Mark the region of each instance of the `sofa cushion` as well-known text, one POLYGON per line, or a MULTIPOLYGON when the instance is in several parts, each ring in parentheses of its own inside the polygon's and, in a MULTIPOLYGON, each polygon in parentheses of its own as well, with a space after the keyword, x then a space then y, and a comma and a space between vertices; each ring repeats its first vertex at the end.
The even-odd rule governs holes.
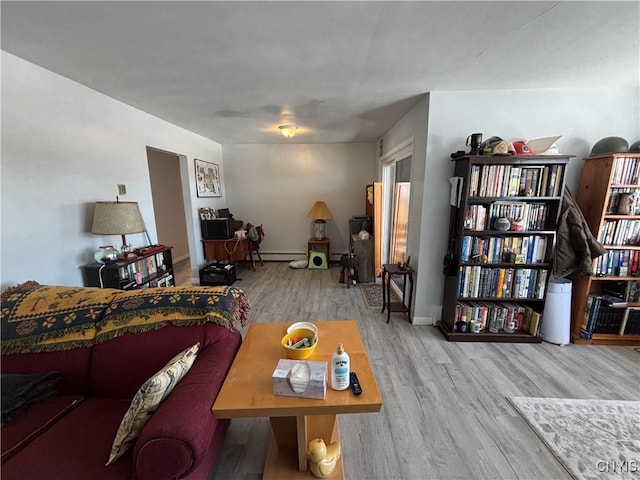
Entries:
POLYGON ((120 421, 129 405, 130 401, 92 398, 87 398, 52 425, 45 433, 38 436, 26 446, 17 452, 2 465, 2 480, 85 480, 89 479, 112 480, 132 479, 132 459, 130 454, 125 455, 109 467, 105 467, 111 445, 120 421))
POLYGON ((178 478, 207 478, 229 423, 229 419, 216 419, 212 411, 213 404, 241 343, 241 334, 236 330, 223 330, 225 334, 217 342, 201 347, 196 362, 165 401, 159 407, 136 441, 134 448, 134 458, 137 477, 141 479, 158 480, 166 480, 178 478))
POLYGON ((168 325, 158 330, 147 331, 143 334, 129 333, 94 346, 91 364, 91 386, 92 394, 100 397, 131 400, 142 384, 166 364, 176 353, 200 342, 200 352, 209 345, 228 340, 232 332, 238 332, 234 329, 230 330, 217 324, 208 323, 189 327, 168 325), (128 375, 121 375, 126 371, 128 375))
POLYGON ((90 348, 76 348, 76 349, 52 352, 31 353, 2 355, 1 364, 2 373, 39 373, 46 369, 50 371, 58 371, 62 373, 62 377, 57 385, 58 390, 61 395, 88 395, 90 388, 90 382, 89 377, 91 356, 92 352, 90 348))
POLYGON ((111 464, 123 455, 131 446, 162 401, 166 398, 185 375, 194 363, 199 347, 198 343, 177 354, 159 371, 146 381, 140 388, 133 399, 119 426, 111 451, 107 465, 111 464))
POLYGON ((63 416, 76 406, 82 400, 82 396, 56 396, 43 401, 29 407, 19 418, 5 425, 0 429, 1 435, 1 459, 2 463, 24 447, 44 432, 63 416))

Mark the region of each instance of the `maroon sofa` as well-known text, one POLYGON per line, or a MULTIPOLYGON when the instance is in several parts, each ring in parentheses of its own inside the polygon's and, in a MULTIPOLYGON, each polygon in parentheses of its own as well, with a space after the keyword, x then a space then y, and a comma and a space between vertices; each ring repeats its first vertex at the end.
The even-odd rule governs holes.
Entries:
MULTIPOLYGON (((242 291, 233 287, 221 287, 236 298, 229 306, 228 322, 194 321, 195 311, 189 309, 190 322, 163 321, 148 329, 143 329, 138 316, 136 329, 109 334, 109 339, 88 341, 86 345, 64 350, 11 353, 16 347, 7 340, 9 353, 5 353, 5 338, 13 338, 8 330, 17 322, 31 319, 12 318, 11 302, 3 302, 2 332, 3 336, 2 373, 62 372, 57 395, 37 403, 1 427, 2 464, 0 471, 3 480, 21 479, 153 479, 205 479, 210 471, 229 425, 229 420, 217 420, 212 413, 212 406, 241 343, 241 335, 234 325, 239 320, 243 325, 248 315, 248 302, 242 291), (135 393, 146 380, 160 369, 176 354, 199 341, 200 350, 192 367, 163 402, 143 429, 132 450, 109 466, 105 466, 119 425, 135 393)), ((210 300, 220 298, 207 294, 215 288, 194 287, 187 290, 210 300)), ((131 299, 137 299, 135 292, 122 301, 131 310, 131 299)), ((98 339, 104 316, 96 320, 98 339)), ((116 314, 112 301, 105 309, 116 314)), ((114 291, 114 302, 123 294, 114 291)), ((216 316, 220 318, 228 313, 217 311, 216 316)), ((35 350, 45 350, 50 347, 39 345, 35 350)), ((161 289, 166 296, 171 289, 161 289)), ((145 307, 133 306, 142 312, 145 307)))

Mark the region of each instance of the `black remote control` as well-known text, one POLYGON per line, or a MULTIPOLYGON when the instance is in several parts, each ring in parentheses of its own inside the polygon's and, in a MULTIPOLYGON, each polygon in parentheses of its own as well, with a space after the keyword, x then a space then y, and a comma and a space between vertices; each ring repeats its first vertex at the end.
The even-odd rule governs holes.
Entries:
POLYGON ((362 393, 362 389, 357 376, 355 372, 351 372, 350 375, 350 385, 354 395, 359 395, 362 393))

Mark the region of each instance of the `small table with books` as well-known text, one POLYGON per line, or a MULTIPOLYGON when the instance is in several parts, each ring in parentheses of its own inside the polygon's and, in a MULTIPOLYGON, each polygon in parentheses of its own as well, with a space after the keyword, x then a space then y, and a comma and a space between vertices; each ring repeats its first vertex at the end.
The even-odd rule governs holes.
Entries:
POLYGON ((84 275, 85 285, 91 287, 112 288, 126 290, 151 287, 165 287, 174 286, 175 282, 173 274, 172 247, 161 245, 154 245, 136 250, 131 256, 126 256, 118 259, 115 263, 105 264, 98 263, 88 264, 81 267, 84 275))
MULTIPOLYGON (((252 324, 249 329, 213 407, 213 413, 219 418, 270 417, 271 430, 263 474, 263 478, 312 478, 307 469, 306 451, 309 441, 315 438, 321 438, 328 444, 339 439, 337 414, 380 412, 382 401, 356 322, 352 320, 313 321, 318 328, 318 346, 308 361, 325 361, 329 364, 338 344, 342 342, 350 358, 351 370, 356 372, 363 390, 361 395, 355 396, 351 390, 337 391, 331 389, 328 370, 327 375, 328 384, 325 399, 315 399, 273 395, 272 375, 280 359, 285 357, 280 341, 290 323, 286 322, 252 324)), ((343 478, 342 455, 329 478, 343 478)))

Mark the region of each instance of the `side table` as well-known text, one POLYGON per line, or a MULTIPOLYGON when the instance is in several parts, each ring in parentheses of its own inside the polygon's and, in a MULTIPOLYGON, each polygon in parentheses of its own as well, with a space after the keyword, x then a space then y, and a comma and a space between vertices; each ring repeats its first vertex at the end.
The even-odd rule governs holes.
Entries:
POLYGON ((320 239, 311 238, 308 242, 308 250, 309 268, 316 268, 327 269, 330 261, 330 246, 328 238, 320 239), (316 253, 314 258, 314 252, 316 253))
MULTIPOLYGON (((361 395, 355 396, 351 390, 337 391, 328 386, 325 399, 300 398, 274 395, 271 376, 283 353, 280 341, 290 323, 285 322, 253 323, 249 328, 213 406, 213 412, 217 419, 236 418, 269 417, 270 428, 262 480, 314 480, 309 471, 306 452, 310 439, 322 438, 328 443, 341 439, 337 416, 345 414, 375 413, 381 410, 383 402, 357 324, 355 320, 314 320, 319 330, 319 344, 309 360, 330 363, 337 344, 343 343, 350 357, 352 370, 357 372, 363 391, 361 395)), ((350 445, 342 444, 342 454, 328 480, 344 479, 343 460, 351 449, 365 448, 361 445, 350 445)))
POLYGON ((373 255, 373 250, 374 240, 371 236, 366 239, 362 239, 359 235, 353 234, 351 237, 351 241, 353 252, 359 257, 358 270, 359 282, 366 283, 375 282, 373 255))
POLYGON ((389 323, 391 311, 406 313, 411 323, 411 310, 413 291, 413 269, 409 267, 402 268, 396 264, 383 264, 382 277, 383 299, 382 313, 387 309, 387 323, 389 323), (390 302, 390 284, 392 276, 403 276, 402 291, 402 297, 400 302, 390 302), (408 303, 405 303, 405 299, 407 287, 407 279, 409 284, 408 289, 408 303))
POLYGON ((248 238, 243 239, 229 238, 231 239, 209 240, 202 240, 204 248, 204 258, 208 261, 212 261, 227 262, 237 264, 238 261, 245 261, 248 256, 250 258, 254 272, 256 267, 254 266, 248 238))

